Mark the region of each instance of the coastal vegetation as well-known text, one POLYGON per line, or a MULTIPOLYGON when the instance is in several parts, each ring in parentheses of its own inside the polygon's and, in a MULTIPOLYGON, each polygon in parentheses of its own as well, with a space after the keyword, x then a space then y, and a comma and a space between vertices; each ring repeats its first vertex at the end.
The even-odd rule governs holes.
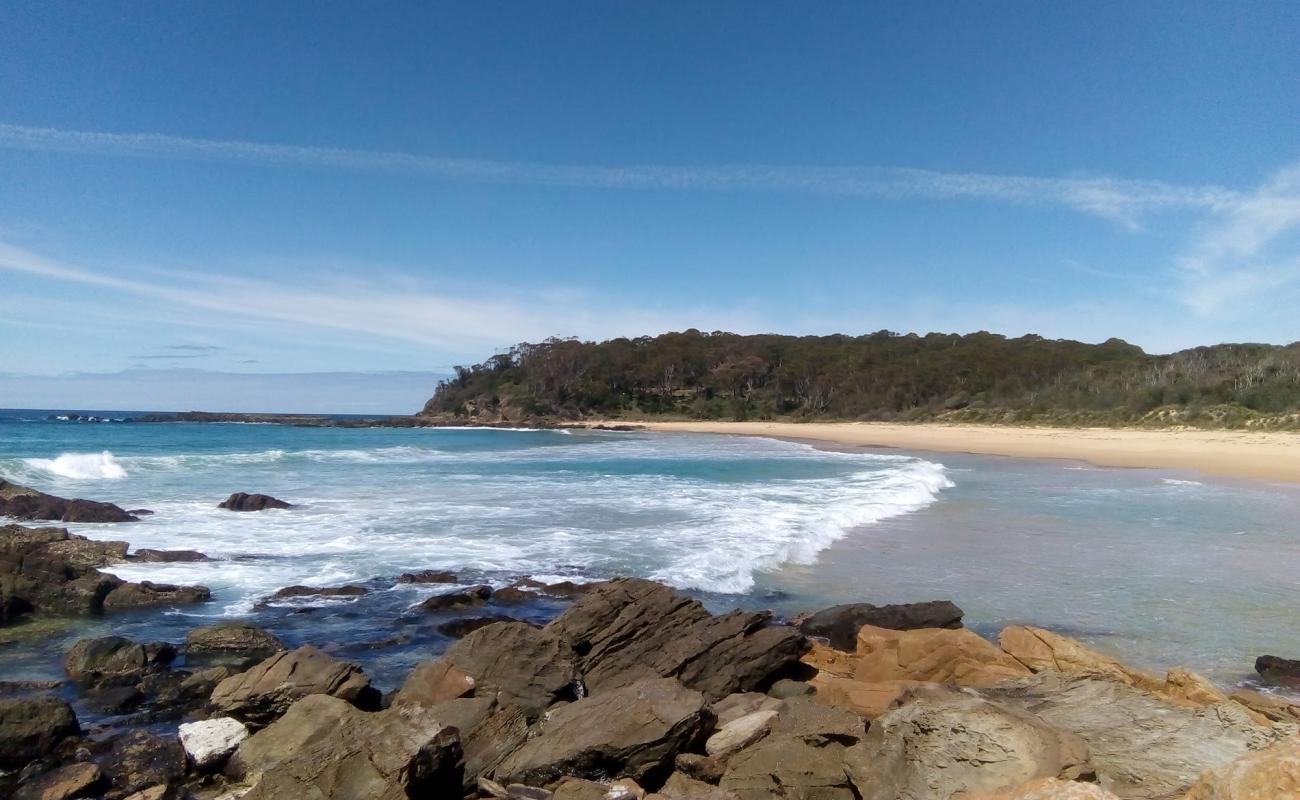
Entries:
POLYGON ((1300 428, 1300 345, 1222 344, 1156 356, 1117 338, 1098 344, 1030 336, 1010 338, 990 333, 905 335, 884 331, 861 336, 742 335, 691 330, 655 336, 594 342, 557 338, 519 345, 476 365, 455 367, 455 376, 442 382, 419 416, 449 421, 576 420, 586 418, 641 418, 938 421, 1073 425, 1193 426, 1223 428, 1300 428))

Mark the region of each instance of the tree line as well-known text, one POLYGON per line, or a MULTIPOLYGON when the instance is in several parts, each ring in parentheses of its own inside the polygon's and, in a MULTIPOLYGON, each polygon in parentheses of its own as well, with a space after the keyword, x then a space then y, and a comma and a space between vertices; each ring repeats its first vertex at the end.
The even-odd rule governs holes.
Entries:
POLYGON ((455 376, 440 383, 421 415, 463 421, 574 420, 593 417, 628 418, 657 416, 705 419, 933 420, 1099 424, 1295 425, 1300 408, 1300 345, 1224 344, 1157 356, 1116 338, 1097 345, 1030 335, 1012 339, 992 333, 906 335, 885 331, 859 336, 742 335, 691 330, 657 336, 590 342, 559 338, 519 345, 474 366, 455 367, 455 376))

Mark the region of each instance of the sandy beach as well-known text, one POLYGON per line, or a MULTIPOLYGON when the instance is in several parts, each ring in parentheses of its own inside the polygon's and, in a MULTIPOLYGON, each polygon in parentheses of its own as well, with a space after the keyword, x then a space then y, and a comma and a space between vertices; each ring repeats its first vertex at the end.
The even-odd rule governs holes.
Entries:
POLYGON ((653 430, 766 436, 828 442, 853 446, 882 447, 1034 458, 1057 458, 1076 459, 1103 466, 1185 469, 1221 476, 1300 482, 1300 434, 1283 432, 1176 430, 1075 429, 1001 426, 853 422, 831 423, 745 422, 675 422, 654 421, 637 423, 653 430))

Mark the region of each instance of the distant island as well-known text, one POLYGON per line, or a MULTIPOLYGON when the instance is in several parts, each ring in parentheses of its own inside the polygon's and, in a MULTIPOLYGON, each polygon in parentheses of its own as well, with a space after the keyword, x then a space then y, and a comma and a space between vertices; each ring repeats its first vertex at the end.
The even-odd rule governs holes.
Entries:
POLYGON ((1097 345, 1030 335, 1011 339, 993 333, 905 335, 884 331, 861 336, 742 335, 691 330, 652 337, 591 342, 554 338, 535 344, 521 344, 474 366, 455 368, 455 377, 442 382, 417 419, 444 424, 525 423, 617 419, 951 422, 1045 425, 1300 429, 1300 345, 1220 344, 1156 356, 1116 338, 1097 345))

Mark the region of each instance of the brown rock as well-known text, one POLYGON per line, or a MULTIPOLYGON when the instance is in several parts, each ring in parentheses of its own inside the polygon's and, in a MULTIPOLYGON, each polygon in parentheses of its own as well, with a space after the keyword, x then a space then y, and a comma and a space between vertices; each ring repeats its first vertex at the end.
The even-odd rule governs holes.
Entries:
POLYGON ((1072 778, 1089 772, 1087 746, 1075 736, 1057 731, 1035 716, 987 701, 971 691, 948 688, 915 689, 902 705, 873 721, 864 741, 849 751, 847 764, 853 782, 863 797, 948 797, 1005 791, 1035 778, 1072 778))
POLYGON ((22 783, 13 796, 13 800, 69 800, 97 796, 105 786, 104 776, 97 764, 81 762, 64 766, 22 783))
POLYGON ((1226 702, 1228 697, 1207 679, 1182 667, 1171 669, 1163 680, 1154 675, 1130 667, 1115 659, 1088 648, 1076 640, 1039 628, 1023 626, 1005 628, 998 637, 1003 650, 1035 672, 1052 671, 1067 674, 1092 676, 1116 681, 1157 695, 1171 702, 1197 708, 1226 702))
POLYGON ((241 512, 250 512, 268 509, 285 509, 292 508, 291 504, 270 496, 262 494, 249 494, 237 491, 217 506, 220 508, 241 512))
POLYGON ((130 554, 129 558, 133 560, 148 563, 171 563, 204 562, 212 560, 201 552, 189 550, 165 550, 142 548, 130 554))
POLYGON ((739 718, 761 710, 776 710, 781 702, 762 693, 752 692, 730 694, 709 704, 709 710, 715 719, 714 728, 720 728, 739 718))
POLYGON ((418 607, 422 610, 432 612, 463 609, 476 607, 484 604, 492 597, 492 588, 487 585, 480 585, 465 589, 432 596, 420 603, 418 607))
POLYGON ((553 794, 553 800, 605 800, 609 787, 603 784, 578 778, 566 777, 556 787, 553 794))
POLYGON ((0 479, 0 516, 23 520, 57 521, 87 523, 139 521, 137 517, 113 504, 79 499, 68 499, 48 494, 0 479))
POLYGON ((674 760, 674 765, 678 773, 688 778, 707 784, 716 785, 720 780, 725 771, 725 763, 717 759, 695 753, 679 753, 674 760))
POLYGON ((976 687, 992 685, 1007 679, 1027 676, 1030 672, 1026 667, 976 634, 966 629, 923 629, 902 632, 864 625, 858 636, 857 661, 853 675, 854 679, 868 683, 899 680, 930 681, 976 687))
POLYGON ((1270 721, 1290 723, 1300 723, 1300 702, 1276 695, 1268 694, 1250 690, 1241 689, 1231 692, 1230 699, 1259 714, 1270 721))
POLYGON ((814 701, 830 706, 847 710, 869 720, 875 719, 892 708, 910 689, 938 685, 930 682, 905 680, 867 682, 830 675, 817 675, 811 683, 817 688, 817 694, 813 696, 814 701))
POLYGON ((108 609, 123 609, 167 605, 191 604, 211 600, 211 591, 205 586, 182 586, 144 581, 139 583, 123 583, 110 591, 103 600, 103 608, 108 609))
POLYGON ((1095 784, 1047 778, 1032 781, 1004 792, 972 796, 967 800, 1119 800, 1115 795, 1095 784))
POLYGON ((461 617, 436 626, 436 631, 452 638, 462 638, 472 632, 486 626, 500 622, 514 622, 518 621, 511 617, 500 615, 487 615, 472 617, 461 617))
POLYGON ((338 698, 364 709, 378 708, 381 697, 359 666, 338 660, 309 645, 291 651, 277 653, 244 672, 225 679, 213 691, 210 701, 212 707, 252 726, 267 725, 286 712, 293 703, 309 695, 322 694, 338 698))
POLYGON ((779 679, 767 691, 768 696, 779 699, 810 696, 816 693, 816 687, 807 682, 788 679, 779 679))
POLYGON ((666 800, 740 800, 740 796, 734 792, 724 789, 712 784, 694 779, 687 775, 678 772, 671 775, 660 791, 660 795, 666 800))
POLYGON ((777 714, 771 725, 771 734, 794 736, 816 746, 829 742, 835 742, 848 746, 855 744, 863 738, 867 727, 863 717, 850 711, 825 705, 804 696, 782 700, 776 710, 777 714))
POLYGON ((133 731, 113 738, 106 753, 99 759, 100 767, 119 791, 129 793, 139 791, 155 785, 167 786, 184 776, 186 768, 186 756, 183 747, 175 737, 162 737, 143 731, 133 731))
POLYGON ((286 798, 353 798, 371 800, 405 800, 409 797, 459 798, 462 790, 461 749, 458 732, 437 720, 431 711, 414 707, 366 713, 335 697, 317 694, 301 699, 273 724, 242 743, 232 760, 231 771, 248 776, 254 784, 243 800, 282 800, 286 798))
POLYGON ((10 624, 24 614, 36 612, 57 615, 94 613, 102 610, 105 596, 124 581, 100 572, 95 568, 119 561, 126 555, 127 543, 92 541, 59 528, 27 528, 16 525, 0 526, 0 625, 10 624))
POLYGON ((186 656, 191 659, 198 658, 210 663, 227 659, 235 661, 261 660, 285 649, 284 644, 275 636, 252 623, 241 621, 229 621, 191 629, 186 635, 186 656))
POLYGON ((737 611, 713 617, 699 602, 655 582, 631 578, 620 578, 597 585, 545 628, 566 640, 578 655, 578 665, 589 690, 594 694, 629 685, 644 678, 671 676, 715 700, 732 693, 762 689, 798 664, 798 659, 810 646, 804 636, 789 627, 769 626, 769 615, 737 611))
POLYGON ((1261 751, 1249 753, 1207 772, 1196 782, 1185 796, 1185 800, 1277 800, 1300 797, 1300 738, 1292 737, 1261 751))
POLYGON ((836 743, 815 747, 796 737, 774 735, 732 756, 717 789, 733 793, 743 800, 767 800, 774 797, 798 798, 802 800, 855 800, 856 796, 844 766, 845 747, 836 743))
POLYGON ((394 698, 394 704, 409 704, 430 706, 467 695, 475 690, 475 679, 444 658, 420 663, 410 674, 394 698))
POLYGON ((369 594, 370 590, 365 587, 357 585, 348 585, 337 587, 319 587, 296 585, 279 589, 267 599, 272 600, 312 596, 335 597, 356 597, 369 594))
POLYGON ((547 785, 566 775, 588 779, 630 777, 641 783, 657 775, 667 775, 675 755, 696 739, 704 725, 705 699, 700 693, 686 688, 672 678, 648 679, 555 708, 549 713, 541 727, 541 733, 506 758, 491 776, 499 782, 547 785))
POLYGON ((61 698, 50 696, 0 699, 0 769, 20 769, 29 762, 47 755, 63 740, 80 733, 80 727, 71 706, 61 698))
POLYGON ((475 693, 497 693, 523 709, 531 721, 555 701, 575 698, 578 676, 573 652, 565 641, 549 631, 540 630, 521 622, 499 622, 476 630, 454 644, 441 658, 475 680, 475 693))
POLYGON ((157 643, 147 646, 116 635, 98 638, 78 640, 69 650, 64 659, 64 669, 73 680, 84 685, 93 685, 134 683, 142 679, 146 673, 165 668, 176 656, 176 649, 165 643, 157 643))
POLYGON ((513 604, 525 602, 535 598, 535 594, 515 587, 507 587, 493 591, 492 600, 497 603, 508 604, 513 604))
POLYGON ((539 589, 541 593, 549 596, 563 598, 571 598, 584 594, 599 585, 598 583, 580 584, 568 580, 545 585, 539 589))
POLYGON ((451 572, 431 570, 423 570, 415 573, 402 573, 397 579, 397 584, 425 584, 429 583, 450 584, 458 582, 457 576, 451 572))
POLYGON ((1180 796, 1200 774, 1235 759, 1250 750, 1266 747, 1288 732, 1284 726, 1260 725, 1243 706, 1231 702, 1200 708, 1176 704, 1163 697, 1116 680, 1049 671, 983 691, 1000 704, 1028 711, 1057 729, 1075 734, 1088 745, 1091 763, 1102 786, 1122 798, 1171 798, 1180 796))
POLYGON ((1130 668, 1113 658, 1101 654, 1068 637, 1040 628, 1025 626, 1010 626, 999 633, 999 643, 1004 651, 1036 673, 1048 670, 1068 674, 1079 674, 1107 678, 1152 691, 1162 683, 1154 676, 1130 668))
POLYGON ((962 628, 963 611, 948 600, 918 603, 878 606, 865 603, 840 605, 811 614, 799 623, 799 630, 806 635, 827 638, 833 648, 852 651, 856 646, 857 634, 863 625, 896 630, 909 630, 927 628, 962 628))

